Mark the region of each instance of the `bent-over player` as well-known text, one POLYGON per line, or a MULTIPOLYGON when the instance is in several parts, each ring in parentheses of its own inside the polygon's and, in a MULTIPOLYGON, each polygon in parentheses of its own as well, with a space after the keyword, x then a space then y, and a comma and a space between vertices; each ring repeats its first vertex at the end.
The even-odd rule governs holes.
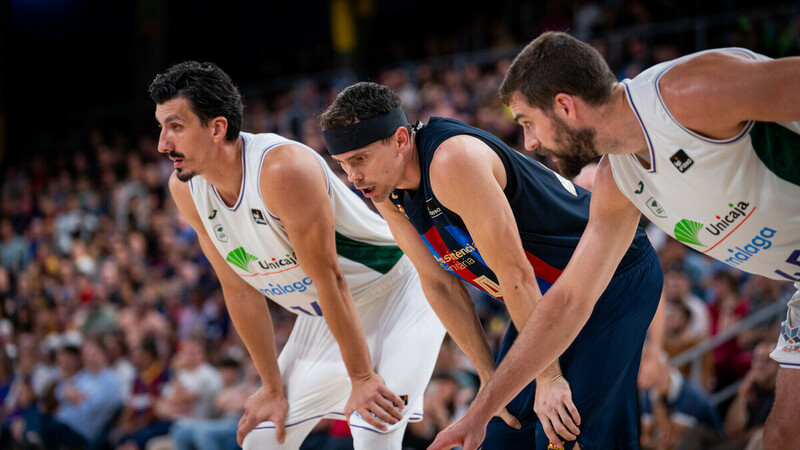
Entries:
POLYGON ((171 158, 175 169, 168 186, 179 210, 196 231, 201 246, 219 278, 229 313, 261 376, 263 386, 247 400, 237 437, 245 449, 297 448, 321 418, 348 418, 356 449, 399 449, 407 421, 421 419, 423 393, 432 372, 445 331, 426 301, 413 266, 396 245, 384 221, 374 213, 332 173, 320 156, 304 145, 273 134, 240 133, 243 108, 239 91, 223 71, 212 63, 183 62, 156 77, 148 89, 156 105, 156 118, 161 128, 158 150, 171 158), (298 316, 289 339, 277 358, 273 331, 265 295, 298 316))

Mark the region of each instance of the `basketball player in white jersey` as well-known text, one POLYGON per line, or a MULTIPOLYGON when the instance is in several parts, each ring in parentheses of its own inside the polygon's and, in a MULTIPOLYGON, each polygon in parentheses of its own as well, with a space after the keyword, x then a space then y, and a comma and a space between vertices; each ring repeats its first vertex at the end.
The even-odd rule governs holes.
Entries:
POLYGON ((324 418, 349 419, 356 449, 399 449, 408 420, 421 420, 423 392, 432 373, 445 330, 428 305, 412 265, 396 246, 386 225, 332 173, 323 159, 308 147, 274 134, 240 133, 243 112, 240 94, 227 75, 213 63, 183 62, 156 76, 149 89, 161 129, 158 150, 173 159, 175 170, 168 185, 177 207, 196 231, 201 246, 219 278, 229 313, 262 378, 262 388, 247 400, 236 438, 245 449, 298 448, 316 423, 324 418), (279 358, 275 350, 274 335, 265 296, 298 315, 292 333, 279 358))
MULTIPOLYGON (((526 148, 554 155, 564 176, 574 177, 584 165, 604 154, 595 176, 589 222, 575 253, 560 279, 543 297, 501 366, 463 419, 440 434, 432 448, 437 449, 464 442, 481 442, 475 435, 492 414, 561 353, 580 330, 630 242, 641 213, 667 233, 692 248, 742 270, 775 279, 791 282, 800 290, 800 57, 771 59, 740 48, 720 49, 698 53, 654 66, 633 79, 618 83, 600 54, 590 46, 562 33, 548 32, 537 38, 516 57, 500 88, 500 95, 524 130, 526 148)), ((781 364, 774 408, 766 425, 764 441, 768 449, 800 447, 800 430, 796 413, 800 400, 800 293, 793 296, 773 358, 781 364)))

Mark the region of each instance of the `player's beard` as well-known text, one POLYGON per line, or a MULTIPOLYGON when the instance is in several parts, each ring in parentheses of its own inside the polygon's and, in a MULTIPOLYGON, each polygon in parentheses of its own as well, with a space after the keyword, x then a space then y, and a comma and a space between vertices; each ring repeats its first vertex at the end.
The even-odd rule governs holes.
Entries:
POLYGON ((177 177, 179 181, 186 182, 190 181, 193 177, 197 175, 195 172, 191 171, 184 171, 183 169, 177 168, 176 171, 176 177, 177 177))
POLYGON ((556 162, 560 173, 567 178, 575 178, 585 166, 592 162, 597 161, 600 156, 597 151, 595 143, 596 129, 586 127, 577 129, 572 129, 561 119, 553 115, 551 121, 557 150, 544 147, 539 147, 538 151, 540 155, 552 155, 558 158, 556 162))
MULTIPOLYGON (((176 177, 180 180, 178 181, 186 182, 190 181, 193 177, 197 175, 197 173, 193 171, 188 171, 181 168, 176 168, 176 177)), ((185 163, 187 160, 185 156, 181 153, 176 152, 172 151, 167 155, 172 158, 181 158, 185 163)))

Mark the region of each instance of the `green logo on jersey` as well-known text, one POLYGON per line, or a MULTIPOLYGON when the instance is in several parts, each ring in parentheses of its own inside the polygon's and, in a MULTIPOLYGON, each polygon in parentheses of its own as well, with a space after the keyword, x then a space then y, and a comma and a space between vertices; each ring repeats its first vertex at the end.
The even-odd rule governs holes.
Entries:
POLYGON ((216 224, 218 225, 214 225, 214 231, 216 236, 218 240, 224 243, 228 241, 228 237, 226 231, 225 233, 224 227, 220 224, 216 224))
POLYGON ((248 266, 251 261, 256 261, 258 258, 246 252, 242 246, 230 252, 225 259, 232 264, 249 273, 248 266))
POLYGON ((208 219, 211 220, 215 218, 218 210, 214 209, 211 215, 208 216, 208 219))
POLYGON ((698 235, 704 226, 705 225, 699 222, 691 221, 686 219, 682 219, 675 225, 674 232, 675 239, 681 242, 697 245, 704 246, 699 240, 698 235))

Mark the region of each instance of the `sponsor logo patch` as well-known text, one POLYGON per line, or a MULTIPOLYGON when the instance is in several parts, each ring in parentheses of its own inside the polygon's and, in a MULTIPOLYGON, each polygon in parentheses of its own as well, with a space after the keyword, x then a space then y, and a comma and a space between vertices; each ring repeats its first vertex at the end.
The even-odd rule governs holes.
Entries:
POLYGON ((267 225, 267 222, 262 211, 258 209, 251 209, 252 219, 253 217, 254 222, 258 224, 267 225))
POLYGON ((255 261, 259 258, 250 254, 242 247, 240 247, 228 253, 228 254, 225 260, 244 271, 250 273, 250 271, 248 267, 250 262, 255 261))
POLYGON ((695 162, 687 155, 683 149, 679 149, 677 152, 670 157, 670 160, 676 169, 683 173, 687 171, 695 162))
POLYGON ((432 198, 426 200, 426 208, 430 217, 433 218, 440 216, 442 213, 442 211, 440 207, 436 205, 436 203, 432 198))

